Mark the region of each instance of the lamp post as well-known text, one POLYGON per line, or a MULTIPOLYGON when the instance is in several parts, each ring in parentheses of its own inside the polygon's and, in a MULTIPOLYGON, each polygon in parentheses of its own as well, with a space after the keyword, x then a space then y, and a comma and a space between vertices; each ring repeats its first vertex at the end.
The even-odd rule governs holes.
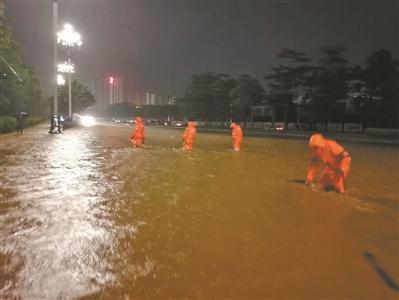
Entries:
POLYGON ((60 74, 57 74, 57 79, 56 77, 57 85, 63 86, 64 84, 65 86, 65 81, 64 77, 60 74))
POLYGON ((63 30, 63 31, 57 33, 57 42, 63 46, 67 47, 68 58, 68 62, 63 64, 73 67, 66 68, 64 72, 68 74, 68 86, 69 108, 69 118, 72 118, 72 110, 71 87, 71 74, 74 73, 74 68, 72 63, 71 65, 70 55, 72 47, 78 46, 79 48, 83 44, 81 38, 80 34, 73 29, 72 25, 68 24, 65 24, 63 30))
POLYGON ((75 72, 74 65, 74 64, 70 62, 70 59, 68 59, 68 62, 63 62, 65 63, 58 64, 58 72, 65 73, 67 74, 68 78, 68 89, 69 103, 68 107, 69 115, 70 119, 72 116, 72 110, 71 91, 71 74, 75 72))
MULTIPOLYGON (((58 103, 57 94, 58 96, 57 87, 57 40, 55 37, 57 36, 57 32, 58 12, 58 5, 57 1, 53 1, 53 23, 54 45, 53 43, 54 51, 54 75, 53 79, 54 83, 53 98, 54 101, 53 106, 53 116, 58 114, 58 103)), ((50 132, 52 132, 54 128, 52 123, 50 130, 50 132)))
POLYGON ((53 55, 54 60, 53 69, 54 72, 52 76, 53 76, 52 85, 53 83, 53 104, 50 129, 49 133, 54 133, 55 125, 56 123, 54 118, 58 115, 58 85, 57 62, 57 34, 58 12, 58 5, 57 0, 53 0, 53 34, 54 34, 53 39, 53 55))

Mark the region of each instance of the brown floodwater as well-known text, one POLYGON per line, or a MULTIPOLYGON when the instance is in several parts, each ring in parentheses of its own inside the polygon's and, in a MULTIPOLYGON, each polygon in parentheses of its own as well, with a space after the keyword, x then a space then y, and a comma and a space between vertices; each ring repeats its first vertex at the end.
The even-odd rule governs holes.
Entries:
POLYGON ((190 154, 178 149, 182 130, 146 127, 146 149, 132 149, 127 142, 132 128, 125 125, 114 126, 105 124, 89 128, 73 128, 60 135, 48 135, 44 126, 27 130, 21 137, 14 134, 1 136, 0 243, 0 299, 95 299, 168 298, 346 298, 399 298, 399 147, 344 143, 352 156, 352 167, 348 180, 348 193, 344 195, 304 186, 308 156, 306 140, 259 138, 244 137, 242 152, 229 151, 230 137, 226 134, 198 133, 194 149, 190 154))

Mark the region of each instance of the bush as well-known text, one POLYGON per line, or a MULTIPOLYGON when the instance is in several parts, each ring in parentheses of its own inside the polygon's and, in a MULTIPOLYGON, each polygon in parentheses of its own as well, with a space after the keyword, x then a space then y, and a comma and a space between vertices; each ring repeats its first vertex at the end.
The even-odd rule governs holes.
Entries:
POLYGON ((11 132, 16 130, 16 127, 17 123, 16 118, 12 117, 0 117, 0 133, 6 133, 11 132))
POLYGON ((27 117, 29 118, 25 119, 24 126, 24 128, 31 127, 40 123, 44 121, 44 119, 40 117, 27 117))
MULTIPOLYGON (((7 133, 12 132, 16 130, 17 122, 15 117, 0 117, 0 133, 7 133)), ((29 117, 24 120, 23 127, 26 128, 31 127, 40 123, 44 121, 44 119, 40 117, 29 117)))

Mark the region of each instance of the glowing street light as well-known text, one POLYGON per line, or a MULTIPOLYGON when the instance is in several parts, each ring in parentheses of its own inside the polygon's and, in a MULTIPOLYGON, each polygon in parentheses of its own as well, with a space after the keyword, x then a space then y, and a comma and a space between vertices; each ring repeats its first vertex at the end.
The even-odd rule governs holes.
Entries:
POLYGON ((60 85, 65 85, 65 81, 64 77, 60 74, 57 74, 57 84, 60 85))
POLYGON ((72 47, 76 46, 80 47, 83 43, 80 35, 78 32, 74 31, 73 26, 70 24, 65 24, 64 27, 63 31, 57 33, 57 43, 63 45, 63 46, 72 47))
POLYGON ((63 62, 65 63, 58 64, 58 72, 65 73, 74 73, 75 71, 74 64, 69 62, 69 63, 67 62, 63 62))
MULTIPOLYGON (((72 110, 71 87, 71 74, 74 73, 74 68, 72 63, 71 65, 70 54, 72 47, 80 47, 83 43, 80 34, 76 32, 71 24, 65 24, 63 30, 57 33, 57 43, 63 46, 67 47, 68 57, 68 62, 63 64, 68 65, 68 67, 64 66, 64 71, 60 71, 68 74, 68 85, 69 105, 69 117, 72 118, 72 110)), ((60 64, 58 67, 60 68, 60 64)))

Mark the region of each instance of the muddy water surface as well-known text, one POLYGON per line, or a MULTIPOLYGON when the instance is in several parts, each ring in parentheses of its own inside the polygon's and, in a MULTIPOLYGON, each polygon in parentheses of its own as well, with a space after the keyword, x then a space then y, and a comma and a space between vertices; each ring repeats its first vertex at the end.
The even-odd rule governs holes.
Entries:
POLYGON ((28 130, 22 136, 4 135, 1 142, 0 255, 0 296, 6 298, 39 299, 58 299, 202 298, 397 298, 399 275, 398 203, 399 153, 397 147, 376 146, 345 143, 346 147, 352 155, 353 163, 348 182, 348 193, 344 196, 304 186, 308 154, 305 140, 258 138, 245 138, 242 152, 229 151, 230 136, 222 134, 199 133, 194 151, 189 154, 180 150, 178 144, 182 131, 172 129, 147 128, 147 149, 131 149, 127 141, 131 128, 127 126, 100 125, 92 128, 75 128, 58 135, 48 135, 44 126, 28 130))

